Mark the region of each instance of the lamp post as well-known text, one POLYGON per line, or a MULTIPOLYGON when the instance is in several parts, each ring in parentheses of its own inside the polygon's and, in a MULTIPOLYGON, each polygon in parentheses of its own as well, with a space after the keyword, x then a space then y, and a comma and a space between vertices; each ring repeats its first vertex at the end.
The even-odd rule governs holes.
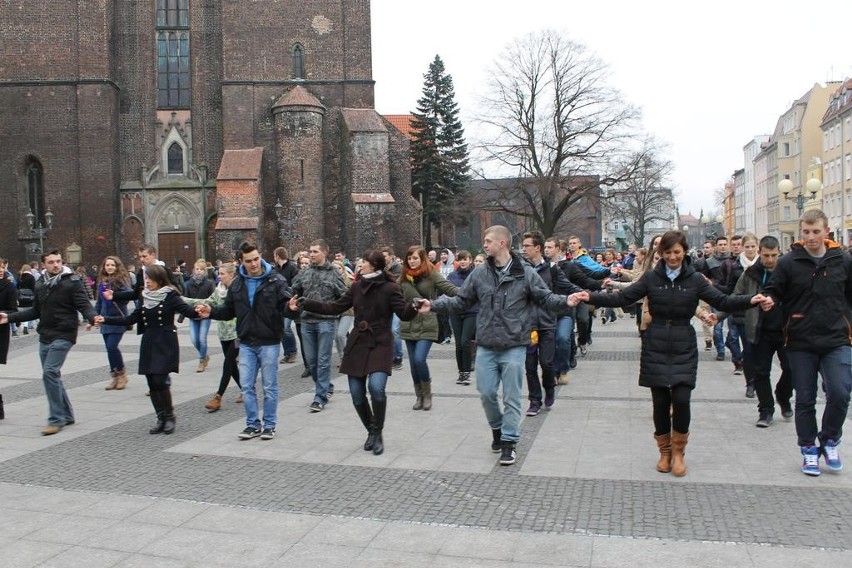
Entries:
POLYGON ((275 213, 278 223, 279 229, 278 231, 280 240, 288 240, 293 241, 301 237, 296 230, 296 226, 301 215, 303 205, 301 202, 297 202, 290 208, 285 211, 285 207, 281 203, 279 198, 274 207, 275 213))
POLYGON ((682 231, 686 237, 687 243, 689 246, 689 248, 694 248, 694 246, 692 242, 691 244, 689 230, 689 226, 685 224, 681 227, 682 231))
POLYGON ((26 215, 31 236, 37 236, 39 240, 39 250, 37 251, 40 255, 44 253, 44 239, 46 235, 52 228, 54 214, 48 209, 45 215, 45 224, 43 225, 41 221, 33 212, 31 208, 26 215))
POLYGON ((788 178, 782 179, 778 185, 779 192, 783 195, 786 200, 795 202, 797 209, 798 217, 801 217, 803 212, 805 203, 809 201, 815 201, 817 192, 822 188, 822 184, 818 178, 812 177, 805 183, 805 189, 810 195, 809 197, 804 195, 800 188, 795 195, 790 195, 794 186, 792 181, 788 178))
POLYGON ((198 177, 200 183, 201 197, 202 225, 200 228, 200 233, 201 257, 207 257, 207 204, 206 185, 208 173, 208 167, 205 163, 200 165, 194 166, 193 169, 198 177))

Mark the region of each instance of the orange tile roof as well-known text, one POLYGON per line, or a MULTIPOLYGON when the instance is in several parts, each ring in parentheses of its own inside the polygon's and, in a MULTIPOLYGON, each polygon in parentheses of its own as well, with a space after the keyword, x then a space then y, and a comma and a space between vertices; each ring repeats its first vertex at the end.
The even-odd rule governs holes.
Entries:
POLYGON ((244 149, 225 150, 217 176, 217 180, 237 180, 248 179, 253 180, 260 179, 261 173, 261 166, 263 155, 263 148, 244 149))
POLYGON ((412 134, 411 123, 414 117, 410 114, 406 114, 402 115, 383 115, 384 118, 388 120, 391 124, 401 132, 410 138, 412 138, 412 134))

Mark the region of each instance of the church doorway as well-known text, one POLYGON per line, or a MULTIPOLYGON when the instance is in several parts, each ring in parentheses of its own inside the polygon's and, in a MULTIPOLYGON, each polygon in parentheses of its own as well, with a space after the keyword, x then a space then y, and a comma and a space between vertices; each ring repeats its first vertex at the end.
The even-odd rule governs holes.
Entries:
POLYGON ((167 268, 171 269, 176 266, 179 260, 183 260, 187 262, 187 266, 190 270, 197 257, 196 240, 196 236, 194 232, 171 232, 169 233, 158 233, 158 258, 166 263, 167 268))

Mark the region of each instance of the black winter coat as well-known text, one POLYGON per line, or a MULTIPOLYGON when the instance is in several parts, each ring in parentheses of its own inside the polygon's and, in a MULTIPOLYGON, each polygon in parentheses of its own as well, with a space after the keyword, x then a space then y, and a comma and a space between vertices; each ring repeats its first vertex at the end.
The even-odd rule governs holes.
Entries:
POLYGON ((174 324, 175 314, 179 313, 189 318, 198 319, 193 307, 189 306, 180 299, 180 293, 173 290, 166 297, 164 301, 151 308, 140 307, 127 316, 110 316, 104 318, 104 323, 111 325, 121 325, 138 324, 137 331, 142 334, 140 349, 138 373, 143 375, 177 373, 179 369, 180 354, 176 328, 174 324))
MULTIPOLYGON (((17 311, 17 289, 13 281, 4 275, 0 280, 0 311, 7 313, 11 313, 17 311)), ((0 325, 0 364, 6 364, 10 339, 10 326, 8 323, 0 325)))
POLYGON ((672 283, 667 276, 665 262, 661 259, 654 269, 645 273, 635 282, 622 290, 610 293, 599 292, 591 293, 590 303, 597 306, 610 307, 625 307, 647 296, 652 321, 643 335, 641 353, 639 385, 647 387, 670 387, 680 384, 695 388, 698 359, 696 333, 691 321, 700 299, 720 310, 727 311, 743 310, 749 308, 752 296, 728 296, 714 287, 685 260, 680 273, 672 283))
POLYGON ((206 278, 201 281, 201 283, 198 283, 192 278, 186 282, 186 290, 184 296, 195 299, 207 299, 213 292, 215 285, 213 281, 206 278))
POLYGON ((9 322, 21 322, 39 319, 37 329, 40 343, 49 343, 58 339, 65 339, 75 344, 79 326, 78 312, 84 316, 89 323, 93 324, 96 313, 89 298, 85 283, 75 274, 68 272, 61 275, 59 281, 49 288, 45 283, 44 277, 38 280, 35 290, 35 300, 32 307, 10 315, 9 322))
POLYGON ((400 287, 386 271, 373 278, 359 277, 342 297, 333 303, 326 303, 300 298, 300 306, 314 313, 333 315, 340 314, 353 307, 355 315, 354 327, 349 333, 340 368, 341 373, 357 377, 364 377, 373 372, 392 373, 393 339, 391 324, 393 314, 398 315, 402 321, 411 321, 418 313, 411 304, 405 300, 400 287))

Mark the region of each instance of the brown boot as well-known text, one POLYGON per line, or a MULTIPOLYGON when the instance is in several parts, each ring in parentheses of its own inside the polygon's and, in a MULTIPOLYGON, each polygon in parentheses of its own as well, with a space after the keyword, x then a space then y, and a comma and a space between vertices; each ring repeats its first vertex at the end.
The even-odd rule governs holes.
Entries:
POLYGON ((671 438, 672 466, 671 472, 674 476, 681 477, 686 475, 687 468, 684 460, 685 450, 688 441, 689 433, 682 433, 675 431, 671 431, 671 438))
POLYGON ((213 398, 204 406, 210 412, 214 412, 219 410, 221 406, 221 402, 222 396, 216 393, 213 398))
POLYGON ((113 390, 117 388, 117 373, 114 371, 112 371, 111 374, 112 379, 110 383, 105 387, 105 390, 113 390))
POLYGON ((412 406, 412 410, 421 410, 423 407, 423 400, 422 383, 414 383, 415 394, 416 396, 416 403, 412 406))
POLYGON ((126 373, 126 369, 122 369, 115 372, 116 378, 116 383, 114 388, 117 390, 122 390, 126 388, 128 381, 128 377, 126 373))
POLYGON ((431 382, 422 382, 421 385, 423 397, 422 408, 424 411, 428 411, 432 409, 432 395, 431 382))
POLYGON ((658 472, 667 473, 672 472, 672 467, 671 460, 672 456, 671 437, 671 433, 660 435, 654 435, 657 442, 658 448, 660 453, 660 457, 656 467, 658 472))

